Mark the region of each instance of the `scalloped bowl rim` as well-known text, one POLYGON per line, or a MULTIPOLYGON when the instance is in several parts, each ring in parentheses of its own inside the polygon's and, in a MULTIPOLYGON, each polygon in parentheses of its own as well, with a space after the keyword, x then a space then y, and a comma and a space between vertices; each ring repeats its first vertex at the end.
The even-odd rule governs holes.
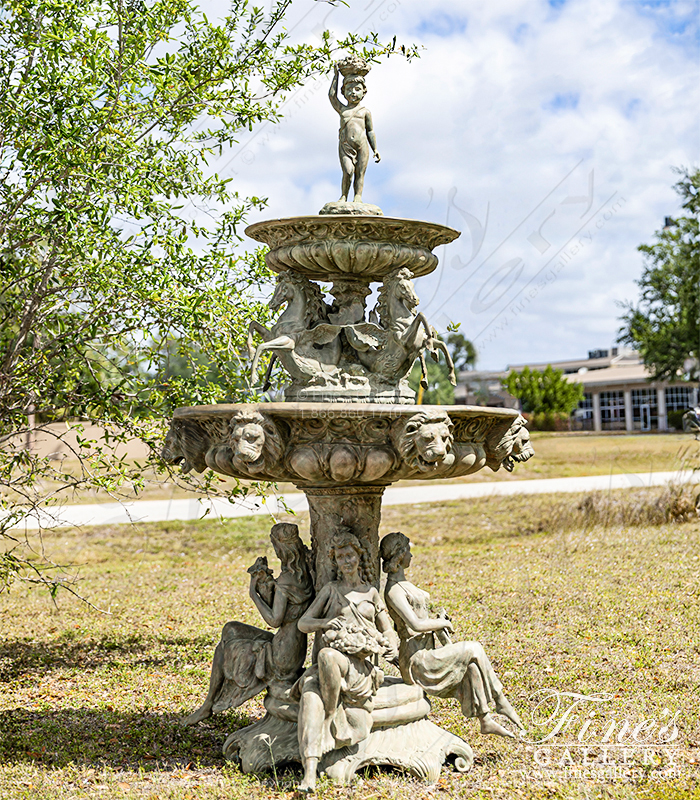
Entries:
POLYGON ((320 226, 340 221, 348 223, 366 224, 370 222, 377 230, 376 241, 381 241, 381 229, 387 226, 383 223, 407 225, 413 228, 423 227, 435 233, 441 233, 446 237, 450 237, 445 241, 436 243, 434 247, 449 243, 461 236, 461 232, 451 227, 432 222, 411 219, 369 215, 336 214, 330 215, 309 215, 284 218, 276 218, 253 223, 245 229, 245 234, 254 240, 267 244, 264 240, 255 235, 260 230, 271 227, 294 224, 305 224, 313 227, 312 223, 316 223, 320 226))

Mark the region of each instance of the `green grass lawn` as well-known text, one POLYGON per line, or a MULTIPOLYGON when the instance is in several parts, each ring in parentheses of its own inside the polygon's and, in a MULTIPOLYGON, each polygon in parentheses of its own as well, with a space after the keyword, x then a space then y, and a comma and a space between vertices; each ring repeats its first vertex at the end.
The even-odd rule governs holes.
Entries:
POLYGON ((488 469, 460 480, 488 480, 572 477, 591 475, 669 471, 680 469, 685 452, 689 447, 694 453, 695 445, 693 437, 678 433, 639 435, 552 434, 538 432, 531 434, 536 457, 523 464, 518 464, 512 473, 507 473, 502 469, 495 473, 488 469))
MULTIPOLYGON (((386 509, 381 533, 402 529, 415 543, 411 579, 451 612, 458 638, 481 640, 532 737, 546 734, 531 719, 538 691, 610 694, 611 699, 596 707, 595 725, 604 727, 609 719, 660 720, 666 708, 678 713, 674 771, 667 773, 667 749, 649 749, 646 767, 639 749, 612 775, 603 774, 599 763, 589 777, 558 766, 565 748, 549 748, 550 767, 539 766, 543 748, 479 735, 476 721, 463 719, 454 700, 433 700, 433 720, 470 741, 477 759, 472 772, 461 776, 445 766, 439 783, 432 788, 391 772, 367 774, 352 788, 321 785, 320 798, 397 798, 700 798, 700 524, 696 522, 642 527, 584 526, 567 531, 565 510, 579 504, 580 496, 506 497, 386 509)), ((204 699, 212 651, 224 623, 231 619, 261 623, 247 595, 247 567, 263 552, 277 570, 265 519, 253 518, 225 522, 170 523, 63 531, 44 539, 48 554, 80 565, 80 592, 108 614, 100 613, 64 594, 56 606, 41 592, 17 585, 0 599, 3 640, 0 650, 0 798, 105 798, 244 798, 293 797, 294 774, 250 778, 222 760, 221 746, 228 733, 262 715, 259 698, 185 731, 176 722, 204 699)), ((558 745, 574 740, 578 726, 552 740, 558 745)), ((570 748, 575 767, 581 767, 581 749, 570 748)), ((591 762, 602 752, 593 745, 588 757, 591 762)))

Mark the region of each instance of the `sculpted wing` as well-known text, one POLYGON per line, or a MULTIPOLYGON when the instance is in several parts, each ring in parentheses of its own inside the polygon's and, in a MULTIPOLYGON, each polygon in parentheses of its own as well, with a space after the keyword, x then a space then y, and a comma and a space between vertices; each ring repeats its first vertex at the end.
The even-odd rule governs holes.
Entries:
POLYGON ((344 327, 344 331, 350 345, 355 349, 361 352, 365 352, 371 350, 378 350, 384 347, 391 333, 371 322, 366 322, 344 327))
POLYGON ((334 325, 327 323, 321 323, 311 328, 307 333, 315 344, 323 345, 328 344, 334 341, 340 333, 342 326, 334 325))

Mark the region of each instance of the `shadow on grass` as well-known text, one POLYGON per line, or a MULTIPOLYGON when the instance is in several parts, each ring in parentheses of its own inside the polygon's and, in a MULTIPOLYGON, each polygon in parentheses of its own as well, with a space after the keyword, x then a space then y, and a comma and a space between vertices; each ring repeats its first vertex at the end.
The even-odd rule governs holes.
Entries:
POLYGON ((37 672, 44 673, 48 670, 58 668, 78 668, 88 670, 111 665, 138 665, 159 666, 173 662, 182 657, 183 648, 191 652, 203 648, 213 648, 211 637, 179 637, 161 638, 133 635, 123 638, 105 636, 82 641, 63 638, 48 642, 16 640, 3 643, 0 647, 0 680, 9 681, 29 673, 37 672), (170 653, 158 652, 170 648, 170 653))
POLYGON ((0 712, 0 762, 29 763, 43 767, 60 768, 72 764, 128 769, 142 768, 147 771, 184 769, 190 762, 202 768, 223 766, 222 744, 228 734, 256 720, 243 713, 232 713, 216 716, 204 723, 186 729, 179 726, 180 716, 172 713, 130 713, 82 708, 40 711, 16 708, 0 712))

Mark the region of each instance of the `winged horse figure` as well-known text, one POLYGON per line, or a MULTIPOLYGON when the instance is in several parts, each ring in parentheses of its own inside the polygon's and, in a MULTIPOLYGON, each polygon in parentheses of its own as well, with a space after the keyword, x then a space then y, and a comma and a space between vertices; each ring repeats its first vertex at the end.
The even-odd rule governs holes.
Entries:
POLYGON ((437 362, 439 350, 443 353, 449 370, 449 378, 452 385, 456 384, 454 367, 449 351, 423 313, 415 313, 419 300, 412 283, 413 273, 405 268, 399 268, 387 276, 380 291, 377 306, 370 314, 370 322, 347 326, 343 329, 348 342, 357 352, 361 364, 371 372, 380 375, 391 383, 399 380, 407 375, 416 359, 420 359, 422 375, 421 386, 428 389, 425 350, 429 351, 433 359, 437 362))
POLYGON ((306 380, 324 375, 331 376, 336 372, 341 353, 340 326, 327 323, 327 308, 319 287, 306 278, 290 271, 279 273, 275 291, 269 306, 272 311, 277 311, 286 303, 286 307, 270 330, 255 320, 249 323, 247 343, 249 353, 252 359, 251 371, 252 381, 256 379, 260 354, 271 349, 274 353, 265 376, 263 390, 267 390, 273 364, 277 357, 293 379, 306 380), (256 347, 253 346, 253 333, 258 333, 264 342, 256 347))

